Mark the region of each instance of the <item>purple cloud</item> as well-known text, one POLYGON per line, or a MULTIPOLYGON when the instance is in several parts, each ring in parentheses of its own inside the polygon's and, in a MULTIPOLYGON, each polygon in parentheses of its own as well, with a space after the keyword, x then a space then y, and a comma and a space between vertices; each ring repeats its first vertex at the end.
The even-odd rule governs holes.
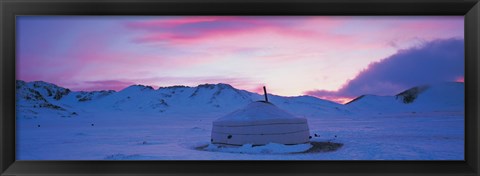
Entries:
POLYGON ((421 85, 441 82, 456 81, 464 77, 464 39, 450 39, 436 40, 408 49, 399 51, 395 54, 378 62, 373 62, 365 69, 359 73, 356 77, 349 81, 337 91, 315 90, 306 92, 306 94, 322 98, 334 99, 347 98, 353 98, 364 94, 387 95, 393 95, 411 87, 421 85))

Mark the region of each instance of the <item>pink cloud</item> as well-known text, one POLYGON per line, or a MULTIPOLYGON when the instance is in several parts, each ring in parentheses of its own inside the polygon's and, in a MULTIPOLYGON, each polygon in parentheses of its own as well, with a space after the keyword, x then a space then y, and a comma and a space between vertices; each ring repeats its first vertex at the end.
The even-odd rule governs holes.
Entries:
POLYGON ((458 78, 454 81, 459 82, 464 82, 464 77, 463 76, 458 78))
POLYGON ((292 28, 292 25, 304 26, 314 22, 321 22, 321 26, 317 24, 317 28, 328 29, 343 24, 336 20, 332 20, 328 18, 317 18, 306 17, 302 18, 288 17, 279 18, 273 17, 187 17, 183 18, 167 19, 162 20, 148 21, 131 23, 127 23, 126 26, 132 29, 145 31, 149 31, 142 36, 132 40, 138 43, 163 42, 167 42, 170 44, 190 44, 208 41, 215 41, 220 38, 226 38, 238 35, 254 34, 260 32, 274 32, 282 35, 295 36, 302 38, 309 36, 313 36, 314 32, 306 28, 292 28))
POLYGON ((217 17, 210 17, 204 16, 206 17, 186 17, 188 18, 183 17, 166 20, 155 20, 139 22, 130 22, 126 23, 126 26, 130 28, 136 29, 153 30, 158 29, 173 28, 178 26, 187 24, 205 22, 210 22, 215 21, 219 18, 217 17))
MULTIPOLYGON (((117 41, 108 35, 102 36, 94 36, 87 33, 78 36, 70 45, 67 50, 62 54, 53 55, 51 59, 47 60, 45 58, 29 59, 21 69, 25 69, 38 67, 45 68, 51 67, 57 65, 52 71, 61 72, 61 74, 53 73, 55 77, 49 76, 52 74, 45 74, 49 70, 43 71, 45 77, 40 77, 41 80, 52 81, 61 80, 65 82, 76 80, 119 79, 128 79, 132 77, 137 77, 148 76, 148 73, 153 73, 157 70, 170 70, 182 67, 187 68, 193 65, 207 63, 215 58, 208 52, 200 53, 190 52, 186 55, 173 57, 156 53, 140 53, 135 50, 127 48, 119 51, 111 46, 117 41), (114 76, 116 75, 122 76, 121 78, 114 76)), ((31 72, 23 72, 19 79, 25 79, 27 80, 35 78, 39 79, 39 76, 31 72)), ((31 56, 34 57, 42 57, 40 56, 31 56)))
MULTIPOLYGON (((347 23, 349 18, 315 17, 293 18, 289 20, 284 19, 276 21, 275 18, 224 17, 187 17, 181 18, 149 21, 126 24, 131 28, 137 30, 148 31, 135 37, 133 41, 139 44, 146 43, 164 43, 163 47, 178 49, 188 47, 198 48, 200 46, 210 46, 215 54, 207 54, 211 56, 214 55, 218 58, 224 58, 236 53, 243 54, 242 48, 248 47, 253 48, 258 48, 264 52, 268 50, 268 47, 276 47, 272 52, 250 57, 253 59, 264 59, 285 62, 294 61, 300 59, 318 59, 319 55, 325 52, 332 54, 336 51, 339 52, 351 52, 352 47, 356 50, 381 50, 386 47, 384 43, 372 42, 368 43, 358 42, 362 36, 339 34, 333 34, 332 30, 340 28, 347 23), (246 24, 242 27, 236 27, 216 25, 202 28, 203 25, 210 24, 222 24, 226 22, 233 23, 246 24), (296 25, 288 24, 291 22, 277 22, 280 21, 290 21, 296 23, 296 25)), ((180 59, 189 63, 196 60, 188 60, 180 59)), ((211 59, 212 62, 217 59, 211 59)))
POLYGON ((136 84, 133 82, 128 82, 116 80, 102 80, 98 81, 87 81, 83 82, 86 83, 80 87, 74 87, 71 89, 76 90, 94 91, 103 90, 113 90, 118 91, 123 89, 131 85, 136 84))
MULTIPOLYGON (((251 91, 258 94, 263 95, 264 93, 263 86, 265 85, 259 85, 253 89, 251 89, 251 91)), ((269 93, 268 87, 267 89, 267 93, 269 93)))

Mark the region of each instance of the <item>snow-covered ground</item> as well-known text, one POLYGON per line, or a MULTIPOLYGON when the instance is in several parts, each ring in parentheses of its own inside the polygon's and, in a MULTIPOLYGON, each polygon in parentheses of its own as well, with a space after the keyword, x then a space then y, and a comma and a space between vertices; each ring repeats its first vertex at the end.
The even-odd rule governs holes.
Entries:
POLYGON ((172 115, 163 116, 150 114, 124 113, 117 113, 95 113, 82 115, 76 118, 64 119, 20 120, 17 126, 17 156, 19 160, 88 160, 119 159, 188 160, 235 160, 239 159, 270 160, 297 160, 301 159, 312 160, 419 160, 462 160, 464 155, 463 113, 457 112, 435 112, 410 114, 408 113, 370 116, 308 117, 311 134, 316 134, 320 137, 313 137, 311 141, 328 141, 345 144, 340 148, 332 152, 307 154, 249 154, 218 152, 201 151, 194 148, 209 144, 210 138, 211 122, 221 114, 205 114, 192 116, 172 115))
POLYGON ((224 85, 208 86, 204 89, 181 87, 157 90, 137 86, 120 92, 99 92, 90 94, 78 92, 65 93, 64 89, 52 88, 60 91, 45 91, 37 90, 43 99, 30 89, 38 90, 42 88, 29 83, 17 88, 17 160, 24 160, 464 160, 464 133, 463 84, 452 83, 436 86, 414 96, 418 99, 412 103, 406 104, 394 96, 389 97, 365 96, 356 101, 346 105, 342 105, 310 97, 289 97, 271 96, 271 102, 295 115, 307 118, 313 142, 329 142, 343 145, 329 152, 301 152, 313 146, 306 144, 291 146, 285 146, 278 144, 270 144, 258 147, 246 145, 239 148, 216 148, 210 144, 210 135, 213 121, 221 117, 232 110, 242 107, 253 100, 260 99, 260 95, 238 90, 224 85), (83 98, 92 100, 79 101, 83 98), (181 110, 180 106, 189 107, 181 110))

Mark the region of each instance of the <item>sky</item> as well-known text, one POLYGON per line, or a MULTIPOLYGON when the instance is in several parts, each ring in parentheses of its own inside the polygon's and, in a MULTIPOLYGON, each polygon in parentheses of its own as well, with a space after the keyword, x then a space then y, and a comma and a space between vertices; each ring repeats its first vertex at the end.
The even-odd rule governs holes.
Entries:
POLYGON ((149 85, 155 87, 179 85, 194 86, 207 83, 227 83, 239 89, 260 93, 262 86, 266 86, 269 93, 285 96, 309 95, 342 103, 364 94, 393 95, 414 86, 441 82, 464 81, 464 16, 458 16, 17 16, 16 63, 17 79, 27 81, 45 81, 77 91, 108 90, 121 90, 133 84, 149 85))

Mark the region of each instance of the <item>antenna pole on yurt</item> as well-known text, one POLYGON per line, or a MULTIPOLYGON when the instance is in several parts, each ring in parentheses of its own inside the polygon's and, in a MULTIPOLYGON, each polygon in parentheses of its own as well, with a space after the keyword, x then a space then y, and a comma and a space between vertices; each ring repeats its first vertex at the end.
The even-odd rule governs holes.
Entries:
POLYGON ((263 87, 265 99, 265 102, 268 102, 267 91, 266 93, 266 88, 264 85, 263 87))

